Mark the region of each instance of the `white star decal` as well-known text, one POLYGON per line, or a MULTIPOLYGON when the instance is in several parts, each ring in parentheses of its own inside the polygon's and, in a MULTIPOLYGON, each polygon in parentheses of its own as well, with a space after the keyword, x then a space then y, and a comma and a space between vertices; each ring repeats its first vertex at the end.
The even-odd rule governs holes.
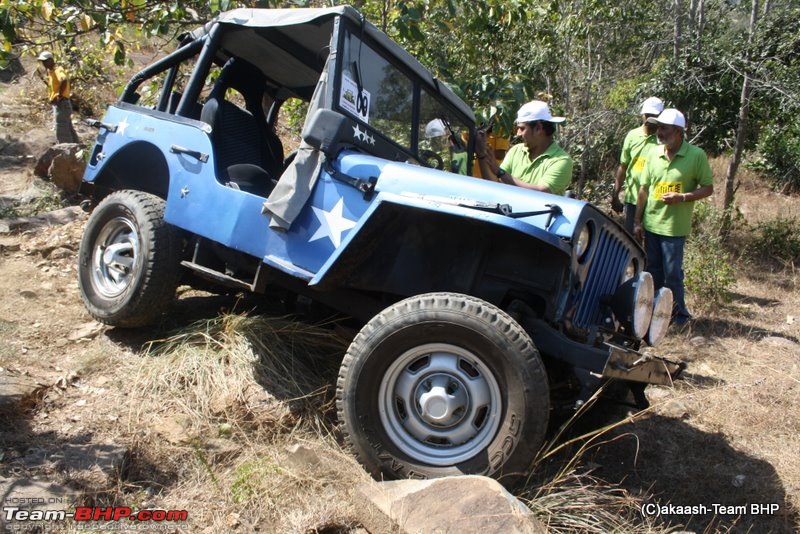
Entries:
POLYGON ((338 248, 341 243, 342 233, 354 227, 356 222, 348 219, 343 216, 343 211, 344 205, 341 197, 334 207, 329 212, 312 206, 313 211, 320 223, 320 227, 309 240, 309 242, 327 237, 331 240, 335 248, 338 248))
POLYGON ((358 125, 357 125, 353 127, 354 131, 354 138, 358 139, 363 141, 366 137, 366 132, 362 132, 359 127, 358 125))
POLYGON ((123 119, 117 126, 117 131, 120 135, 124 135, 126 130, 129 125, 127 121, 127 116, 123 118, 123 119))
POLYGON ((368 134, 364 134, 366 135, 366 139, 369 143, 369 144, 374 146, 375 144, 375 138, 372 136, 368 134))

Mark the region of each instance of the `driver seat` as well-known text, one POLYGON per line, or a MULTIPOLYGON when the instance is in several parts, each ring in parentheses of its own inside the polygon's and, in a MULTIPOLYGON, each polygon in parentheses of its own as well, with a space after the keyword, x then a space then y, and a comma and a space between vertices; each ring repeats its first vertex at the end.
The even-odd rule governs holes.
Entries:
POLYGON ((259 196, 268 196, 283 170, 283 147, 279 138, 268 126, 261 102, 266 85, 266 80, 259 70, 241 59, 231 58, 224 66, 202 110, 201 119, 212 127, 211 135, 215 156, 217 176, 223 183, 259 196), (245 98, 246 108, 242 108, 224 98, 229 88, 235 89, 245 98))

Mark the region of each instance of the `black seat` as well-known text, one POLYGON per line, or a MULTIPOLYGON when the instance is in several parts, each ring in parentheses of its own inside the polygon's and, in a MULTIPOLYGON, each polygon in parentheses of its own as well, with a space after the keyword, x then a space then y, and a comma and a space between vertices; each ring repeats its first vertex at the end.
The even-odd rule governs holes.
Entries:
POLYGON ((240 59, 232 58, 225 65, 202 110, 201 120, 211 125, 217 173, 221 180, 244 191, 266 197, 283 171, 283 149, 281 141, 268 126, 261 102, 266 87, 264 77, 256 68, 240 59), (235 89, 244 97, 246 108, 242 108, 224 98, 229 88, 235 89))

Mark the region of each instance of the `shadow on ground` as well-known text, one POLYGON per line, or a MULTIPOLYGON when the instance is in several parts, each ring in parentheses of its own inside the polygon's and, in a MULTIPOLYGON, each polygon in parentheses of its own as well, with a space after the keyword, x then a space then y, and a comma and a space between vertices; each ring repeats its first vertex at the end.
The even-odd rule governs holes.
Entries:
MULTIPOLYGON (((800 525, 800 512, 790 503, 785 489, 774 467, 770 463, 733 448, 723 434, 699 430, 681 419, 650 414, 634 422, 613 429, 581 458, 579 465, 605 483, 622 487, 634 495, 649 498, 646 502, 659 505, 663 513, 657 519, 664 525, 696 532, 752 532, 795 533, 800 525), (778 505, 778 511, 770 514, 758 505, 778 505), (690 506, 697 507, 694 514, 680 513, 687 511, 690 506), (671 504, 673 509, 663 508, 671 504)), ((600 404, 569 433, 574 436, 608 423, 609 413, 596 413, 604 408, 600 404)), ((536 476, 537 480, 545 480, 560 469, 577 451, 576 447, 547 461, 536 476)))

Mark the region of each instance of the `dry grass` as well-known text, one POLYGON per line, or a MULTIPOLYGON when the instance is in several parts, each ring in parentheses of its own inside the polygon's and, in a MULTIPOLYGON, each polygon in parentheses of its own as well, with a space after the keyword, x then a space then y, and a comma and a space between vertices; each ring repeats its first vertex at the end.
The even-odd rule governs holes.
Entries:
POLYGON ((341 525, 343 529, 354 524, 351 491, 369 478, 350 455, 340 449, 331 423, 333 394, 330 388, 346 344, 329 329, 306 325, 290 318, 262 317, 228 314, 198 322, 172 337, 152 343, 130 385, 131 409, 129 429, 139 434, 132 471, 126 476, 125 499, 162 507, 191 510, 191 531, 218 532, 231 530, 308 533, 320 525, 341 525))
POLYGON ((292 427, 300 417, 325 417, 331 413, 330 377, 335 376, 335 366, 346 348, 345 342, 330 330, 307 325, 288 318, 249 317, 245 315, 226 314, 196 323, 168 339, 151 343, 147 364, 142 366, 134 382, 134 393, 137 397, 135 417, 141 419, 165 411, 176 411, 187 417, 190 431, 209 431, 209 426, 220 425, 240 426, 265 423, 278 427, 292 427))

